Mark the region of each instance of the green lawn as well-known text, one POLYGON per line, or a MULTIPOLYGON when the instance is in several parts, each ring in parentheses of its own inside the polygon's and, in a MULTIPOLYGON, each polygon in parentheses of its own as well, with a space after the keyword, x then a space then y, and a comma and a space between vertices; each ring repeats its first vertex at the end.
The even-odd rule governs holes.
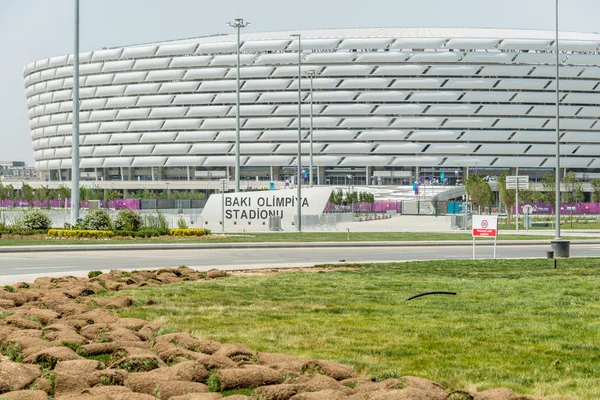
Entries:
POLYGON ((120 316, 150 319, 165 317, 167 326, 192 332, 200 337, 227 342, 242 342, 259 351, 284 352, 302 356, 332 359, 353 366, 362 373, 372 376, 416 375, 437 381, 449 388, 477 388, 508 387, 517 392, 552 399, 599 399, 600 395, 600 259, 571 259, 558 261, 559 268, 554 270, 552 260, 442 261, 371 265, 354 265, 355 270, 330 269, 326 272, 297 272, 258 276, 236 276, 214 281, 204 281, 168 286, 143 288, 118 294, 127 294, 135 299, 134 308, 121 312, 120 316), (407 302, 407 298, 419 292, 434 291, 456 291, 458 296, 427 296, 407 302), (159 303, 154 306, 142 305, 151 297, 159 303))
MULTIPOLYGON (((348 240, 348 232, 305 232, 303 233, 274 233, 236 234, 230 237, 223 237, 217 233, 214 238, 162 238, 136 239, 114 239, 110 240, 102 239, 95 240, 91 239, 54 239, 22 237, 18 238, 10 237, 0 237, 0 246, 62 245, 116 244, 126 244, 149 243, 159 244, 170 243, 235 243, 258 242, 342 242, 348 240)), ((350 232, 349 237, 351 241, 433 241, 456 240, 472 240, 470 230, 456 233, 421 233, 399 232, 350 232)), ((501 235, 499 240, 537 240, 552 239, 554 235, 511 235, 501 235)), ((574 236, 566 239, 579 239, 574 236)))

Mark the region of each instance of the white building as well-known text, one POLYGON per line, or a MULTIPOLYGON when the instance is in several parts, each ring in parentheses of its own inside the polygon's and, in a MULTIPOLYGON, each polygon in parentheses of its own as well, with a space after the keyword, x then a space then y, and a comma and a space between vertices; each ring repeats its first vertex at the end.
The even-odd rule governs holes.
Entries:
MULTIPOLYGON (((290 34, 302 34, 302 72, 314 71, 314 147, 315 183, 343 184, 350 175, 354 184, 406 183, 418 176, 458 178, 468 166, 493 174, 520 166, 534 176, 555 167, 555 77, 556 47, 554 32, 529 30, 428 28, 388 28, 380 29, 342 29, 242 34, 241 57, 241 173, 244 178, 282 181, 295 174, 298 118, 298 40, 290 34)), ((215 179, 233 175, 235 145, 236 35, 224 35, 106 49, 81 54, 81 169, 84 177, 108 180, 178 180, 215 179)), ((562 32, 560 46, 562 167, 582 172, 600 169, 600 34, 562 32)), ((69 180, 71 164, 73 57, 64 55, 31 63, 23 70, 36 165, 46 180, 69 180)), ((309 167, 309 78, 302 77, 303 170, 309 167)))

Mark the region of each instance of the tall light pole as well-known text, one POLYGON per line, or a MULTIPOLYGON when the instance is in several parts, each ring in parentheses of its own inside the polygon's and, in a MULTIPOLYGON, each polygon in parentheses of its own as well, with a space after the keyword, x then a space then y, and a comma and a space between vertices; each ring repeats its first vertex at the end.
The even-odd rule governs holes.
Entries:
POLYGON ((555 190, 555 237, 551 243, 551 247, 557 257, 570 257, 570 242, 561 238, 560 227, 560 206, 561 202, 560 197, 560 185, 561 181, 560 168, 560 59, 559 36, 559 0, 556 0, 556 153, 555 190))
POLYGON ((79 102, 79 0, 75 0, 74 33, 74 61, 73 68, 74 72, 73 77, 73 123, 72 146, 72 164, 71 181, 72 185, 71 190, 71 225, 75 224, 79 218, 80 209, 79 200, 79 178, 80 174, 79 165, 79 111, 80 107, 79 102))
POLYGON ((310 164, 309 171, 310 187, 313 188, 313 88, 313 79, 316 74, 316 70, 309 70, 308 75, 310 79, 310 131, 309 135, 310 141, 310 164))
POLYGON ((302 139, 301 135, 302 101, 301 82, 302 78, 301 67, 302 59, 301 34, 292 34, 293 37, 297 37, 298 43, 298 141, 297 164, 298 169, 297 172, 297 220, 298 218, 297 227, 297 231, 302 232, 301 213, 302 215, 301 209, 302 205, 301 190, 301 143, 302 139))
POLYGON ((241 29, 246 27, 251 24, 248 22, 245 23, 243 19, 238 18, 232 23, 228 23, 229 26, 237 29, 237 49, 236 84, 236 132, 235 155, 235 192, 240 192, 240 45, 241 47, 240 40, 241 29))
POLYGON ((555 240, 561 240, 560 231, 560 174, 560 84, 559 80, 560 76, 560 64, 559 41, 559 0, 556 0, 556 159, 555 182, 556 187, 555 200, 556 218, 555 240))

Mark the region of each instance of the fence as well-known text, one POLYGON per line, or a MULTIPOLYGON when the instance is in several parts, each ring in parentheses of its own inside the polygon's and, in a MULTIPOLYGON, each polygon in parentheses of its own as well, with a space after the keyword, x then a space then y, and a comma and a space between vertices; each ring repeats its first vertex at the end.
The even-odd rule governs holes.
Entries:
MULTIPOLYGON (((112 200, 108 202, 108 208, 113 209, 131 209, 136 210, 153 209, 202 209, 206 203, 206 200, 186 199, 121 199, 117 200, 112 200)), ((37 201, 33 201, 33 207, 44 208, 64 208, 65 204, 65 200, 53 200, 37 201)), ((16 200, 0 200, 0 208, 28 208, 30 203, 26 200, 18 199, 16 200)), ((84 209, 89 208, 89 201, 80 201, 80 207, 84 209)), ((106 201, 100 200, 101 207, 106 209, 106 201)), ((72 202, 67 199, 67 207, 70 208, 72 202)))

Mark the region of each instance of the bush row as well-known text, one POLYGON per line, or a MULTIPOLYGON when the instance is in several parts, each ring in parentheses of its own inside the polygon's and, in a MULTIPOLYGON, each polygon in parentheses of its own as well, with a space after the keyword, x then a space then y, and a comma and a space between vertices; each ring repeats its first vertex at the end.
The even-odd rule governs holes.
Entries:
POLYGON ((170 235, 175 236, 201 236, 208 235, 212 232, 211 231, 207 229, 197 228, 190 228, 186 229, 171 229, 170 231, 170 235))
POLYGON ((59 237, 82 238, 94 238, 98 239, 103 238, 110 238, 116 235, 114 232, 106 230, 64 230, 52 229, 48 231, 48 236, 53 237, 59 237))

